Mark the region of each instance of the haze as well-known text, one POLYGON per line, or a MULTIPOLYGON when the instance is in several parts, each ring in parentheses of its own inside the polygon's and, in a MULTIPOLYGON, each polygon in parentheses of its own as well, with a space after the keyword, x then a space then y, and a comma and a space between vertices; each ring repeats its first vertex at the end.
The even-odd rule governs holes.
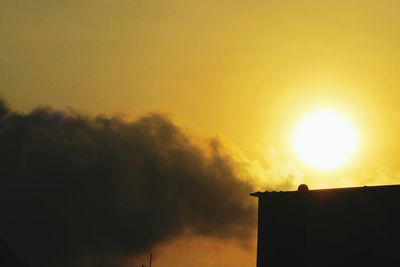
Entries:
MULTIPOLYGON (((90 116, 126 113, 127 120, 133 120, 149 112, 165 113, 176 123, 195 136, 217 137, 228 142, 258 168, 255 172, 262 173, 257 189, 267 190, 275 185, 293 189, 300 183, 307 183, 312 188, 356 185, 391 184, 400 182, 399 156, 400 110, 398 105, 400 98, 400 59, 399 18, 400 2, 391 0, 339 1, 299 0, 243 1, 124 1, 89 0, 75 1, 22 1, 1 0, 0 5, 0 93, 14 110, 27 113, 39 105, 51 106, 56 109, 72 108, 90 116), (358 128, 360 135, 357 154, 345 167, 326 173, 322 173, 301 165, 296 158, 291 143, 291 137, 297 122, 309 111, 321 107, 333 108, 345 113, 358 128)), ((235 266, 236 261, 228 255, 244 255, 240 266, 254 266, 254 242, 246 245, 228 242, 224 248, 219 241, 200 240, 190 236, 191 260, 184 260, 186 266, 235 266), (205 244, 212 244, 211 255, 218 246, 222 253, 203 258, 205 244)), ((164 255, 155 266, 175 266, 180 260, 182 249, 180 236, 174 243, 159 244, 164 255)))

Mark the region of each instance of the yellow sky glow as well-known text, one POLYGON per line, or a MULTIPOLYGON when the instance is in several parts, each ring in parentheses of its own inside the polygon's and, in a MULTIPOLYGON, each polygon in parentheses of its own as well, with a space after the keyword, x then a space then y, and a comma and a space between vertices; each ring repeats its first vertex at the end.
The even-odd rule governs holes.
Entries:
MULTIPOLYGON (((191 130, 213 136, 220 135, 228 139, 248 157, 263 164, 268 171, 265 179, 283 180, 294 175, 293 184, 306 183, 312 188, 399 183, 400 179, 400 77, 399 73, 400 65, 400 0, 341 0, 335 1, 307 0, 191 1, 173 0, 135 1, 120 0, 44 1, 21 1, 1 0, 0 5, 0 93, 16 110, 27 111, 38 105, 50 105, 56 108, 72 107, 92 114, 122 112, 134 117, 149 111, 161 111, 173 115, 175 121, 191 130), (317 163, 321 167, 332 170, 327 172, 305 167, 293 149, 293 130, 309 111, 317 107, 331 107, 346 114, 356 126, 359 137, 345 137, 344 146, 349 148, 348 155, 353 154, 353 145, 358 148, 352 157, 335 159, 335 163, 317 163)), ((312 138, 319 135, 318 128, 304 131, 312 138)), ((328 138, 335 138, 336 128, 328 128, 328 138)))

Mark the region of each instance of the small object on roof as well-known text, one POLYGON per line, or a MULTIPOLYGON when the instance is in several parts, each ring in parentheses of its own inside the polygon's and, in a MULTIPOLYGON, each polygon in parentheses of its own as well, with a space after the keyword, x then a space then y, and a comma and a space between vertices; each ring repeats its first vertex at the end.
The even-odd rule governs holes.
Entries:
POLYGON ((309 187, 305 184, 300 184, 298 187, 298 191, 301 192, 305 192, 309 191, 309 187))

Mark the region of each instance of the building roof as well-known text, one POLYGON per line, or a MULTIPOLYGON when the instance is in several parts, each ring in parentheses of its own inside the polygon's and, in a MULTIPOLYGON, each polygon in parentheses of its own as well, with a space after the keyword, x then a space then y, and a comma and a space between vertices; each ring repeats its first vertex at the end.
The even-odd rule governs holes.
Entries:
POLYGON ((266 191, 262 192, 258 191, 250 194, 250 196, 257 197, 264 197, 273 195, 302 194, 306 193, 308 194, 319 193, 352 192, 379 192, 386 191, 384 192, 393 191, 400 191, 400 185, 386 185, 372 186, 350 187, 335 188, 323 189, 317 189, 309 190, 307 185, 302 184, 298 188, 298 190, 292 191, 266 191))

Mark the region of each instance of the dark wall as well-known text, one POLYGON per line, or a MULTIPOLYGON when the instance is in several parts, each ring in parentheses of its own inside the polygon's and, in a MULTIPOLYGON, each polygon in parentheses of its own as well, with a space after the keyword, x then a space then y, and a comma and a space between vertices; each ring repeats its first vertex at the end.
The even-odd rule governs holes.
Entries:
POLYGON ((389 187, 376 187, 323 190, 316 190, 305 192, 259 193, 259 222, 258 245, 257 267, 302 266, 306 267, 335 266, 400 266, 400 187, 396 186, 389 187))
POLYGON ((9 267, 28 267, 28 265, 18 257, 14 254, 14 253, 2 239, 0 237, 0 266, 9 267))

